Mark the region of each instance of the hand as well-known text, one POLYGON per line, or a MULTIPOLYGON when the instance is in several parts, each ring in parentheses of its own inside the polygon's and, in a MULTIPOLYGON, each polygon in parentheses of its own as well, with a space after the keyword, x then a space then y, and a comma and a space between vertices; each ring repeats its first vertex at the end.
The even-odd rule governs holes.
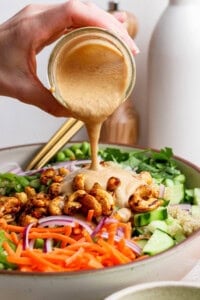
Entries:
POLYGON ((70 116, 70 112, 58 103, 47 88, 44 87, 37 76, 36 60, 36 56, 44 47, 53 42, 70 29, 86 26, 99 26, 113 31, 127 43, 134 55, 139 51, 124 27, 120 22, 124 22, 124 15, 119 13, 114 17, 108 13, 91 3, 85 3, 78 0, 70 0, 62 4, 48 5, 28 5, 9 20, 0 25, 0 94, 18 99, 24 103, 34 105, 51 114, 57 116, 70 116))

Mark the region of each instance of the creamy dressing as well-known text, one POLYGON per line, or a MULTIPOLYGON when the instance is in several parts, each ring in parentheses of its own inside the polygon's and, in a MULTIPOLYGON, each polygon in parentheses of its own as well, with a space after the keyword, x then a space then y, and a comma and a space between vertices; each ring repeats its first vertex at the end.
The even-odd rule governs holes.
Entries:
POLYGON ((69 195, 73 192, 72 187, 72 182, 74 177, 78 174, 83 174, 85 182, 85 190, 89 191, 95 183, 99 183, 102 187, 102 188, 106 190, 107 183, 109 178, 115 176, 120 180, 120 184, 115 191, 116 202, 115 204, 119 207, 128 207, 128 200, 134 193, 137 188, 146 182, 140 178, 139 175, 132 171, 123 169, 119 166, 109 161, 106 166, 100 166, 98 170, 92 170, 87 168, 83 168, 72 173, 67 176, 62 187, 61 192, 65 194, 65 195, 69 195))
MULTIPOLYGON (((126 51, 121 51, 115 44, 115 38, 109 35, 109 40, 102 38, 87 38, 83 35, 78 37, 78 43, 76 38, 71 40, 64 44, 57 55, 54 71, 57 93, 62 102, 71 112, 74 117, 84 122, 88 132, 89 139, 91 146, 91 166, 80 171, 85 173, 85 184, 87 189, 90 189, 95 182, 98 182, 105 188, 108 179, 113 176, 120 178, 121 184, 117 192, 117 196, 120 206, 124 203, 137 187, 139 183, 137 180, 133 181, 133 174, 113 166, 105 167, 100 166, 98 159, 98 143, 102 124, 119 106, 126 98, 126 93, 130 86, 132 71, 130 64, 130 58, 126 51)), ((66 178, 63 189, 67 195, 73 191, 71 186, 73 178, 76 174, 74 173, 66 178)))
POLYGON ((79 42, 76 46, 72 47, 71 43, 67 43, 60 52, 57 58, 56 79, 59 92, 66 105, 76 118, 80 119, 86 123, 102 123, 121 103, 127 90, 128 80, 128 67, 125 58, 118 49, 106 41, 101 41, 97 40, 87 41, 84 40, 79 42))

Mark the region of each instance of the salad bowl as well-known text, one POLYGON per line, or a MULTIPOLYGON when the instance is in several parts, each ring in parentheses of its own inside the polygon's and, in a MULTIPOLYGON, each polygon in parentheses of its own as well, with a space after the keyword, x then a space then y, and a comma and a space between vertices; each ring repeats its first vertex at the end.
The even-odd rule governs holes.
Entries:
MULTIPOLYGON (((117 291, 132 285, 148 282, 157 281, 181 280, 195 265, 200 256, 199 248, 200 246, 200 229, 189 236, 187 239, 168 250, 151 257, 143 260, 114 267, 108 267, 103 269, 95 270, 60 273, 45 273, 10 271, 4 270, 0 271, 0 286, 1 298, 9 300, 13 299, 30 300, 36 299, 47 300, 74 299, 79 300, 100 300, 117 291)), ((9 162, 19 164, 23 169, 43 145, 39 144, 31 144, 2 149, 0 151, 0 167, 9 162)), ((200 187, 200 169, 192 164, 180 158, 175 157, 176 162, 186 177, 188 188, 200 187)), ((113 145, 117 148, 125 150, 130 150, 134 148, 120 145, 113 145)))

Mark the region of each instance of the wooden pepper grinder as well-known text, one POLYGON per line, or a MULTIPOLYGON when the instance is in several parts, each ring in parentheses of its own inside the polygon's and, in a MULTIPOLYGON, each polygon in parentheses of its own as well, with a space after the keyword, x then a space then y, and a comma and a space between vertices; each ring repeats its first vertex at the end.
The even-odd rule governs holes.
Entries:
MULTIPOLYGON (((132 96, 130 98, 120 105, 120 106, 103 124, 100 137, 100 141, 106 143, 119 143, 131 145, 136 145, 138 138, 138 115, 134 108, 133 103, 132 96)), ((138 29, 138 24, 135 16, 129 12, 123 11, 127 14, 127 18, 124 24, 130 36, 133 38, 136 36, 138 29)), ((109 1, 109 7, 108 12, 113 13, 120 10, 118 8, 119 1, 109 1)))

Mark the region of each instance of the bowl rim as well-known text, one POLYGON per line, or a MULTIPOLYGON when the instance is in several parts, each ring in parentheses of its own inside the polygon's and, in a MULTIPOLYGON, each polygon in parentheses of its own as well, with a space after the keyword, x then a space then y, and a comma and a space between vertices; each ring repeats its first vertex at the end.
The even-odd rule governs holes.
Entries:
MULTIPOLYGON (((100 142, 99 145, 109 146, 109 145, 126 148, 129 149, 133 148, 139 150, 150 149, 154 151, 160 151, 157 149, 152 147, 138 146, 131 145, 120 143, 112 143, 114 142, 108 143, 100 142)), ((19 148, 23 148, 37 146, 43 146, 47 143, 45 142, 35 142, 37 143, 33 143, 21 144, 12 146, 8 146, 0 148, 0 152, 11 150, 14 150, 19 148)), ((197 166, 194 162, 190 162, 189 160, 182 157, 178 155, 173 155, 173 158, 180 161, 199 172, 200 172, 200 166, 197 166)), ((80 143, 84 141, 82 140, 76 140, 78 141, 73 141, 67 143, 69 144, 80 143)))
POLYGON ((156 282, 151 282, 138 284, 122 289, 110 295, 103 300, 120 300, 121 298, 122 297, 133 294, 133 296, 135 292, 138 292, 155 288, 160 288, 165 287, 169 288, 170 287, 180 287, 184 288, 185 287, 198 289, 199 291, 200 287, 200 282, 184 281, 154 281, 156 282))
MULTIPOLYGON (((31 276, 50 277, 54 276, 65 277, 74 277, 74 276, 78 277, 87 276, 85 275, 91 276, 95 274, 99 274, 103 273, 103 274, 112 272, 116 269, 120 271, 125 270, 128 268, 134 267, 136 269, 140 265, 144 263, 146 264, 151 263, 160 259, 164 256, 170 256, 173 252, 183 248, 186 243, 188 244, 190 241, 200 237, 200 229, 191 234, 187 239, 183 241, 171 248, 167 250, 150 257, 145 258, 140 260, 122 265, 95 270, 86 270, 75 272, 24 272, 12 270, 13 271, 0 270, 0 275, 5 275, 14 276, 18 275, 23 276, 31 276)), ((0 148, 0 153, 4 151, 10 151, 23 148, 38 146, 42 146, 46 143, 35 143, 25 144, 8 147, 0 148)), ((132 146, 120 143, 100 143, 98 144, 106 146, 110 145, 129 149, 133 148, 138 150, 151 149, 155 151, 160 151, 151 147, 148 148, 144 147, 132 146)), ((174 155, 173 158, 185 164, 200 173, 200 168, 196 166, 196 165, 181 157, 174 155)), ((83 141, 73 141, 68 144, 79 143, 83 141)))

